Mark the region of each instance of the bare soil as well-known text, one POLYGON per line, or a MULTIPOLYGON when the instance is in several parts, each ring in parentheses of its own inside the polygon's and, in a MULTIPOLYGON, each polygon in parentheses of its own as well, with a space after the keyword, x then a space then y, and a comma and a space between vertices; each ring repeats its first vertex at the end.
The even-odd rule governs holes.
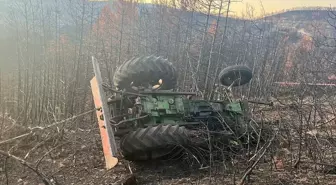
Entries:
MULTIPOLYGON (((56 128, 43 132, 0 146, 0 150, 7 151, 33 164, 38 166, 38 170, 61 185, 104 185, 121 184, 131 176, 130 168, 138 184, 157 185, 190 184, 238 184, 246 170, 254 162, 240 161, 234 161, 222 163, 212 167, 201 167, 184 160, 154 161, 139 163, 134 163, 121 159, 118 165, 109 171, 105 169, 98 127, 95 122, 84 121, 80 123, 76 122, 67 123, 56 128)), ((327 139, 323 132, 326 128, 318 130, 317 127, 310 127, 316 130, 313 134, 305 134, 306 139, 303 145, 308 145, 301 152, 301 162, 295 165, 298 158, 299 144, 292 141, 299 141, 299 137, 288 138, 285 130, 280 133, 280 146, 276 149, 272 148, 263 158, 249 176, 245 184, 285 185, 296 184, 304 185, 315 184, 331 185, 336 184, 336 166, 332 165, 335 149, 331 138, 327 139), (318 140, 314 139, 317 134, 320 138, 318 140), (324 164, 319 164, 323 157, 324 164)), ((42 180, 31 170, 14 160, 0 155, 0 185, 43 185, 42 180)), ((269 110, 265 107, 259 107, 255 109, 255 116, 270 121, 281 118, 281 124, 285 128, 297 122, 299 126, 298 114, 289 108, 284 109, 277 107, 269 110)), ((2 126, 0 141, 28 132, 23 128, 18 126, 6 118, 2 126)), ((329 117, 319 119, 321 123, 331 118, 329 117)), ((295 136, 295 131, 291 130, 291 134, 295 136)), ((334 124, 328 124, 335 129, 334 124)), ((310 131, 307 127, 305 132, 310 131)))

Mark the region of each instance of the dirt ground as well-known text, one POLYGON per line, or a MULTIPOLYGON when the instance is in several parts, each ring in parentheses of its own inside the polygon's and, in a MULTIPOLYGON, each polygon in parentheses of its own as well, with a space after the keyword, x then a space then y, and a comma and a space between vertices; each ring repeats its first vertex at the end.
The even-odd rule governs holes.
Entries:
MULTIPOLYGON (((118 165, 107 172, 105 169, 98 127, 94 121, 84 121, 80 123, 76 122, 67 123, 56 128, 38 133, 5 145, 0 145, 0 150, 7 151, 31 163, 36 168, 58 184, 63 185, 106 185, 123 184, 124 180, 131 176, 131 170, 138 184, 149 185, 162 185, 185 184, 199 185, 204 184, 238 184, 243 175, 253 162, 240 161, 221 163, 212 167, 201 167, 196 165, 192 166, 189 162, 184 160, 166 161, 154 161, 143 163, 133 163, 121 159, 118 165)), ((332 163, 326 164, 310 163, 312 157, 308 157, 309 151, 304 151, 301 160, 300 164, 295 165, 298 154, 294 146, 281 145, 276 151, 269 151, 252 171, 244 184, 269 185, 285 185, 298 184, 302 185, 315 184, 331 185, 336 184, 336 167, 332 163), (274 156, 278 157, 276 160, 274 156)), ((43 181, 34 172, 18 162, 10 158, 0 155, 0 185, 43 185, 43 181)), ((26 132, 27 131, 18 126, 12 121, 6 119, 1 130, 2 135, 0 141, 8 139, 26 132)), ((276 119, 281 117, 288 121, 298 117, 294 111, 282 110, 280 111, 268 110, 266 119, 276 119)), ((333 147, 318 151, 328 155, 336 151, 333 147)), ((267 108, 259 108, 254 110, 258 116, 257 111, 267 108)), ((293 141, 298 138, 292 138, 293 141)))

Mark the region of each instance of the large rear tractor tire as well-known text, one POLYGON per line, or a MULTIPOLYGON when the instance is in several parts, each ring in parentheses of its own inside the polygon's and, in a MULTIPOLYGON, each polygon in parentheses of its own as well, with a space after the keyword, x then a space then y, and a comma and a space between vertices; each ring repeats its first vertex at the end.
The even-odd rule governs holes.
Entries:
POLYGON ((160 87, 161 90, 169 90, 175 88, 177 81, 177 74, 176 70, 173 66, 168 60, 161 57, 157 57, 152 55, 151 56, 132 58, 131 60, 127 61, 121 66, 117 70, 114 76, 114 85, 119 89, 131 90, 135 88, 141 87, 148 88, 148 85, 152 87, 159 84, 159 81, 162 80, 162 83, 160 87))
POLYGON ((175 155, 171 153, 173 153, 181 150, 176 149, 180 146, 188 145, 190 142, 188 134, 188 130, 184 127, 176 125, 157 125, 159 126, 152 127, 142 128, 128 134, 121 139, 120 146, 125 159, 133 161, 138 161, 155 159, 159 159, 171 155, 175 155))
POLYGON ((233 87, 243 85, 249 83, 252 78, 252 70, 246 66, 240 65, 236 65, 234 66, 230 66, 222 70, 219 75, 219 79, 222 85, 227 86, 231 86, 233 87))

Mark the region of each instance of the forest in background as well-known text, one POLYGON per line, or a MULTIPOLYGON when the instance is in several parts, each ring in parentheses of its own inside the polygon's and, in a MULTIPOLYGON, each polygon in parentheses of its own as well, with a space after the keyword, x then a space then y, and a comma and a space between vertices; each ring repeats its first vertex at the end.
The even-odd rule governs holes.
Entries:
MULTIPOLYGON (((291 95, 290 99, 300 104, 294 117, 299 119, 300 125, 298 133, 301 142, 304 125, 311 131, 311 123, 317 123, 317 117, 304 117, 302 111, 304 94, 316 98, 327 94, 327 90, 306 85, 296 87, 280 86, 277 82, 321 83, 330 84, 334 83, 335 47, 336 12, 331 9, 315 10, 294 10, 300 12, 289 17, 268 15, 263 18, 254 18, 254 8, 250 7, 242 18, 229 17, 231 4, 237 2, 229 0, 211 0, 175 1, 176 8, 158 4, 154 5, 140 4, 120 0, 114 1, 112 10, 109 4, 102 2, 90 2, 79 0, 57 0, 53 1, 38 0, 12 1, 8 3, 8 10, 3 22, 4 35, 0 37, 0 53, 2 58, 0 65, 0 108, 2 133, 5 129, 5 120, 10 119, 20 126, 29 127, 36 126, 47 127, 52 124, 93 109, 93 102, 89 83, 93 75, 91 55, 99 60, 105 83, 112 85, 114 71, 125 61, 137 56, 150 55, 163 56, 173 63, 178 71, 178 91, 194 91, 208 100, 214 93, 219 72, 229 65, 242 64, 249 66, 253 71, 254 77, 250 84, 234 89, 235 95, 256 99, 269 100, 283 94, 291 95), (298 18, 302 12, 313 16, 308 20, 298 18)), ((79 118, 77 122, 94 122, 96 115, 92 112, 90 121, 79 118)), ((319 112, 320 107, 315 105, 319 100, 315 98, 311 111, 319 112)))
MULTIPOLYGON (((331 69, 328 60, 320 57, 330 50, 319 52, 321 47, 314 46, 311 36, 303 36, 296 30, 284 30, 279 25, 281 20, 265 19, 253 20, 253 9, 246 13, 246 19, 237 19, 228 17, 231 1, 224 0, 208 1, 195 1, 178 9, 160 5, 137 4, 124 1, 114 1, 112 10, 107 2, 66 1, 44 1, 32 0, 22 2, 14 1, 9 3, 9 10, 5 20, 6 37, 1 40, 2 61, 1 66, 1 84, 0 99, 2 107, 2 113, 7 113, 26 124, 47 124, 49 119, 55 114, 60 119, 74 115, 92 107, 92 103, 89 86, 89 80, 93 77, 90 56, 95 56, 102 65, 105 81, 112 85, 113 71, 125 61, 133 57, 144 55, 152 55, 163 56, 172 62, 179 72, 178 90, 187 91, 197 91, 206 98, 210 97, 213 92, 217 76, 221 69, 230 65, 243 64, 253 69, 255 77, 249 87, 241 88, 240 93, 257 98, 266 98, 270 96, 275 82, 284 81, 285 73, 290 73, 287 80, 297 82, 307 79, 308 73, 301 74, 295 69, 304 64, 310 71, 318 68, 331 69), (206 13, 200 13, 201 8, 206 13)), ((326 27, 327 22, 319 21, 315 23, 316 28, 326 27)), ((318 35, 319 31, 308 25, 312 34, 318 35)), ((309 75, 319 81, 324 75, 309 75)))

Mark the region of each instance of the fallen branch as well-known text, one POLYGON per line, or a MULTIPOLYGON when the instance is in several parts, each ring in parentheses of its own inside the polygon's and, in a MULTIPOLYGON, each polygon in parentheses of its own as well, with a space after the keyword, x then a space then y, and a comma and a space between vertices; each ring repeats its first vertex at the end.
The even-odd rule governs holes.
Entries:
POLYGON ((27 127, 31 130, 37 129, 42 130, 50 128, 60 124, 65 123, 69 121, 77 118, 88 114, 96 111, 96 109, 94 109, 89 111, 88 111, 74 116, 63 120, 58 122, 56 122, 45 127, 32 127, 34 128, 27 127))
POLYGON ((31 152, 35 150, 35 149, 39 147, 48 141, 48 139, 46 140, 44 140, 36 145, 31 149, 28 151, 24 158, 25 159, 27 159, 31 152))
POLYGON ((42 180, 45 185, 56 185, 56 183, 51 179, 43 173, 38 171, 37 169, 33 167, 34 165, 30 163, 19 157, 13 155, 7 152, 0 150, 0 155, 2 155, 10 158, 15 160, 19 162, 24 166, 28 168, 32 171, 38 176, 39 176, 41 180, 42 180))
POLYGON ((243 176, 238 184, 239 185, 243 185, 247 176, 249 175, 259 162, 261 159, 265 154, 268 149, 271 145, 274 139, 277 134, 274 134, 273 136, 266 147, 265 147, 263 151, 260 155, 252 165, 253 166, 249 167, 243 176))
POLYGON ((7 166, 8 158, 7 156, 4 163, 5 176, 6 180, 6 185, 9 185, 8 172, 7 166))
POLYGON ((45 127, 31 127, 33 128, 28 127, 28 128, 30 131, 30 132, 20 135, 10 139, 4 141, 0 141, 0 145, 12 142, 18 139, 20 139, 26 137, 35 133, 34 130, 43 130, 56 126, 60 124, 65 123, 76 118, 86 115, 95 111, 97 110, 95 109, 91 110, 74 116, 58 122, 56 122, 45 127))
POLYGON ((65 143, 64 143, 55 147, 51 149, 47 152, 38 160, 37 161, 35 167, 37 170, 39 166, 39 165, 44 158, 54 150, 71 142, 67 142, 65 143))
POLYGON ((33 134, 33 133, 32 129, 30 132, 23 134, 7 140, 1 141, 0 140, 0 145, 12 142, 18 139, 20 139, 28 136, 33 134))

